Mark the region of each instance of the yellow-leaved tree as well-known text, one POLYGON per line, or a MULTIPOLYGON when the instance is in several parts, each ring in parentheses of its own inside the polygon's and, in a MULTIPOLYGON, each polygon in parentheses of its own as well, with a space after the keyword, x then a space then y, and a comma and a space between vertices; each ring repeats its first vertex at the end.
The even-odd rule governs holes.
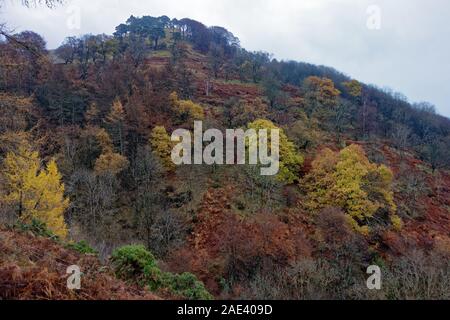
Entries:
POLYGON ((174 92, 169 96, 169 100, 172 108, 176 114, 178 118, 181 123, 188 123, 192 122, 196 120, 203 120, 205 116, 203 108, 198 104, 195 103, 190 100, 180 100, 176 92, 174 92))
POLYGON ((157 126, 151 131, 150 144, 154 154, 160 159, 162 164, 166 170, 170 172, 175 170, 176 167, 171 158, 171 155, 174 144, 172 143, 171 139, 166 130, 164 126, 157 126))
POLYGON ((349 94, 354 97, 361 97, 362 95, 363 89, 361 83, 356 80, 350 80, 352 81, 344 82, 343 84, 349 94))
POLYGON ((335 107, 337 103, 337 99, 341 93, 338 89, 335 88, 334 82, 330 79, 326 78, 322 78, 314 76, 312 76, 305 79, 303 86, 307 91, 306 98, 309 102, 313 104, 313 107, 335 107))
POLYGON ((392 191, 393 173, 386 165, 377 165, 370 162, 361 146, 357 145, 352 145, 339 152, 334 152, 329 149, 324 149, 313 162, 311 172, 303 179, 303 187, 307 194, 306 207, 314 213, 328 207, 342 208, 346 213, 350 223, 355 230, 367 235, 370 231, 368 224, 371 218, 380 210, 390 214, 390 219, 396 229, 401 228, 401 220, 396 214, 396 208, 392 191))
POLYGON ((69 199, 64 197, 64 185, 61 181, 61 176, 58 170, 55 160, 49 161, 45 168, 41 168, 41 161, 37 152, 31 150, 30 146, 22 145, 14 152, 9 152, 6 157, 3 164, 6 193, 3 200, 15 209, 21 221, 26 222, 36 219, 46 224, 49 229, 58 236, 65 238, 68 232, 64 219, 64 213, 69 205, 69 199))
POLYGON ((277 177, 279 181, 283 182, 287 184, 291 184, 299 179, 299 172, 303 164, 304 160, 301 154, 298 153, 295 147, 294 143, 289 140, 284 131, 284 130, 278 127, 272 122, 268 120, 259 119, 247 125, 249 129, 254 129, 257 134, 259 130, 264 129, 268 130, 268 145, 270 151, 271 141, 271 130, 278 129, 280 133, 280 144, 279 148, 280 154, 280 169, 277 177))

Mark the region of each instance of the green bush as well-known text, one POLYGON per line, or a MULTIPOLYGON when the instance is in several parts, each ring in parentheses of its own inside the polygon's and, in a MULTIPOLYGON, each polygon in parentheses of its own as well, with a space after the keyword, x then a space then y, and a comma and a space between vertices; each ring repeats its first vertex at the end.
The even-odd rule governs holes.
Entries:
POLYGON ((58 241, 60 240, 58 236, 55 235, 52 231, 47 228, 46 224, 36 219, 33 219, 30 224, 25 223, 21 222, 20 221, 16 223, 15 228, 23 232, 30 232, 36 236, 48 238, 53 240, 58 241))
POLYGON ((135 282, 142 286, 147 286, 152 291, 164 290, 174 295, 192 300, 209 300, 213 298, 211 294, 207 291, 202 282, 197 279, 195 275, 189 273, 175 274, 161 271, 153 255, 142 246, 127 246, 115 250, 112 256, 112 263, 117 276, 122 279, 135 282))
POLYGON ((147 265, 144 269, 144 274, 145 282, 151 291, 155 291, 159 289, 164 286, 164 278, 165 274, 155 265, 147 265))
POLYGON ((96 250, 89 246, 89 244, 85 241, 84 240, 77 243, 70 243, 66 245, 66 248, 76 251, 82 254, 88 254, 97 255, 98 253, 96 250))
POLYGON ((172 274, 168 273, 166 281, 167 281, 167 287, 176 295, 184 297, 190 300, 209 300, 213 299, 212 295, 207 291, 202 282, 198 280, 196 276, 190 273, 176 274, 172 274))
POLYGON ((117 276, 122 279, 127 280, 134 280, 139 283, 143 278, 144 274, 144 270, 147 268, 156 267, 156 261, 154 257, 150 252, 146 250, 144 246, 140 245, 131 245, 129 246, 121 247, 113 252, 112 257, 112 263, 115 270, 117 276))

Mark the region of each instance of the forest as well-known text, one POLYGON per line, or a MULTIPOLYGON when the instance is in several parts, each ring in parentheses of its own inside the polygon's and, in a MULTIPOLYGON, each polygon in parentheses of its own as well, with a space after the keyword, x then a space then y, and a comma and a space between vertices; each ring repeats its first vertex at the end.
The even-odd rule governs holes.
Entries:
POLYGON ((251 52, 242 48, 238 37, 221 26, 208 26, 188 18, 154 17, 150 15, 130 18, 116 27, 114 34, 87 35, 67 38, 56 50, 48 50, 44 38, 31 30, 13 34, 1 27, 0 56, 0 298, 58 299, 68 297, 79 299, 161 298, 166 299, 278 299, 282 300, 337 299, 450 299, 450 119, 438 114, 431 103, 412 104, 402 94, 363 83, 332 68, 293 61, 279 61, 267 52, 251 52), (178 129, 194 130, 194 121, 202 121, 204 129, 280 129, 280 170, 277 176, 261 176, 259 165, 175 165, 171 159, 171 133, 178 129), (70 261, 87 270, 85 291, 69 292, 54 274, 66 274, 63 261, 70 261), (384 274, 382 290, 366 290, 367 269, 371 265, 378 265, 384 274), (102 293, 98 287, 113 278, 120 284, 102 293), (45 276, 36 267, 36 262, 48 265, 45 276))

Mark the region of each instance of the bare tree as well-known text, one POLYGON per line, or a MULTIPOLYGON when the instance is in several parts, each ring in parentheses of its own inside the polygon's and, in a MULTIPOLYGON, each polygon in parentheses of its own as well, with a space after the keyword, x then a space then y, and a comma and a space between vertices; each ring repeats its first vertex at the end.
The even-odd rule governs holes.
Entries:
POLYGON ((392 134, 392 138, 395 145, 400 151, 408 146, 410 137, 412 132, 409 128, 403 125, 399 124, 397 124, 394 128, 392 134))
MULTIPOLYGON (((16 44, 22 47, 30 52, 36 56, 40 56, 40 53, 35 51, 35 49, 31 47, 25 42, 18 40, 15 36, 11 35, 11 33, 7 28, 6 24, 0 21, 0 35, 7 39, 8 41, 16 44)), ((20 0, 21 4, 27 7, 37 6, 40 5, 44 5, 50 8, 54 8, 56 5, 65 3, 65 0, 20 0)), ((0 0, 0 9, 2 6, 5 0, 0 0)))
MULTIPOLYGON (((20 0, 21 4, 25 6, 30 7, 40 5, 44 5, 50 8, 54 8, 55 6, 59 4, 62 4, 66 1, 64 0, 20 0)), ((5 0, 0 0, 0 7, 4 1, 5 0)))

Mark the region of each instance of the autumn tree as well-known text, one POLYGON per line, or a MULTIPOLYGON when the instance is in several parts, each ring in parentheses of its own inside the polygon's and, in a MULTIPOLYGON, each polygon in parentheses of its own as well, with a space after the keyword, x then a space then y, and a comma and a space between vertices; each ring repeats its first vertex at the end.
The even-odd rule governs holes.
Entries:
POLYGON ((5 41, 0 42, 1 46, 1 51, 0 58, 2 75, 0 82, 1 87, 18 92, 25 95, 29 95, 35 90, 36 86, 39 82, 39 75, 45 71, 49 66, 49 62, 47 58, 47 52, 45 48, 46 44, 44 39, 39 35, 31 31, 24 31, 17 34, 9 34, 6 32, 2 32, 0 23, 0 36, 5 36, 5 41))
POLYGON ((88 125, 97 125, 99 120, 100 111, 96 103, 91 103, 84 115, 85 120, 88 125))
POLYGON ((240 81, 245 82, 249 81, 251 78, 251 62, 247 60, 248 61, 244 61, 241 65, 238 66, 238 72, 240 81))
POLYGON ((114 145, 118 146, 119 153, 124 156, 125 152, 125 111, 122 104, 118 98, 113 103, 109 113, 106 117, 105 121, 108 127, 110 133, 113 140, 114 145))
POLYGON ((211 69, 215 79, 217 79, 222 68, 225 60, 223 48, 217 45, 213 44, 210 48, 209 55, 208 55, 210 66, 211 64, 211 69))
MULTIPOLYGON (((275 124, 268 120, 259 119, 247 125, 249 129, 254 129, 258 134, 258 131, 264 129, 270 131, 276 129, 280 130, 280 144, 279 148, 280 154, 280 170, 278 175, 278 179, 286 184, 290 184, 298 180, 299 176, 299 172, 304 161, 303 157, 298 153, 296 149, 294 144, 288 139, 283 129, 279 128, 275 124)), ((270 148, 271 142, 271 134, 267 137, 269 138, 268 145, 270 148)))
POLYGON ((235 98, 232 98, 225 102, 223 115, 228 126, 236 128, 245 127, 249 123, 268 116, 268 107, 266 103, 261 99, 256 99, 250 103, 243 100, 239 100, 235 98))
POLYGON ((138 149, 136 156, 132 161, 131 168, 134 190, 134 199, 133 203, 134 219, 137 233, 140 239, 144 241, 148 249, 155 253, 158 256, 165 256, 173 246, 179 244, 183 238, 183 223, 177 213, 170 207, 171 203, 166 191, 167 185, 164 180, 164 169, 151 149, 147 146, 138 149))
POLYGON ((11 95, 1 93, 0 96, 0 135, 8 131, 19 132, 27 129, 27 128, 31 122, 31 120, 33 113, 33 107, 32 102, 30 98, 26 98, 18 97, 11 95))
POLYGON ((65 238, 68 232, 64 219, 64 213, 69 205, 69 199, 64 197, 64 185, 61 181, 61 176, 58 170, 55 160, 49 161, 45 168, 41 168, 41 161, 37 152, 31 150, 30 146, 22 145, 17 151, 8 153, 4 163, 4 175, 7 193, 4 200, 9 204, 15 208, 19 219, 25 222, 29 222, 33 219, 39 220, 45 223, 50 230, 60 237, 65 238))
POLYGON ((175 170, 175 165, 171 159, 171 155, 173 147, 173 142, 172 144, 171 139, 166 130, 164 126, 157 126, 151 131, 150 143, 153 152, 160 160, 165 169, 170 172, 175 170))
POLYGON ((323 140, 323 134, 319 128, 319 124, 317 119, 309 119, 305 112, 298 112, 298 120, 291 125, 286 131, 288 136, 295 144, 300 150, 304 150, 313 149, 323 140))
POLYGON ((275 212, 279 207, 280 202, 282 202, 283 197, 280 191, 282 190, 282 184, 276 176, 262 176, 259 168, 254 166, 246 166, 244 170, 243 179, 242 183, 245 187, 245 192, 243 192, 241 197, 238 202, 239 209, 246 210, 244 211, 254 213, 259 212, 275 212))
POLYGON ((346 89, 348 94, 353 97, 355 98, 363 96, 362 95, 363 88, 361 84, 361 83, 356 80, 350 80, 352 81, 344 82, 343 84, 346 89))
POLYGON ((84 117, 84 113, 88 106, 88 96, 86 91, 73 83, 69 74, 66 73, 63 68, 51 68, 49 74, 46 75, 45 81, 43 81, 37 86, 35 94, 36 100, 42 110, 52 123, 60 126, 82 124, 84 117))
POLYGON ((336 107, 338 102, 338 98, 341 93, 335 86, 332 80, 327 78, 323 78, 312 76, 306 79, 303 84, 303 87, 305 91, 306 109, 308 116, 315 115, 320 118, 326 118, 332 109, 336 107))
POLYGON ((129 162, 126 157, 118 153, 114 153, 113 145, 112 141, 107 132, 103 129, 98 129, 96 137, 98 142, 102 148, 102 152, 98 159, 96 160, 95 165, 95 170, 96 174, 101 175, 109 174, 116 175, 118 174, 127 168, 129 164, 129 162))
POLYGON ((106 153, 100 155, 95 164, 95 171, 97 174, 102 175, 109 173, 116 175, 118 174, 128 167, 129 162, 125 157, 119 154, 110 152, 106 153))
POLYGON ((170 95, 169 99, 172 108, 177 116, 178 120, 182 123, 186 123, 190 124, 197 120, 203 120, 205 116, 203 108, 198 104, 195 103, 190 100, 180 100, 176 92, 174 92, 170 95))
POLYGON ((306 207, 314 213, 328 207, 342 208, 345 212, 354 229, 364 234, 369 234, 368 224, 377 212, 383 211, 389 214, 395 227, 400 227, 400 222, 395 214, 396 210, 392 190, 393 174, 390 169, 383 165, 379 166, 370 162, 362 148, 357 145, 352 145, 337 153, 325 148, 312 163, 312 169, 303 181, 303 189, 307 192, 306 207))
POLYGON ((270 107, 275 108, 273 107, 278 107, 279 102, 283 96, 283 94, 281 90, 281 84, 275 76, 270 72, 268 72, 264 77, 262 81, 262 85, 264 93, 269 102, 270 107))
POLYGON ((352 122, 353 115, 357 113, 357 109, 354 104, 344 99, 338 98, 338 104, 335 108, 331 110, 330 115, 330 129, 334 132, 338 145, 342 145, 342 138, 345 133, 353 129, 352 122))

